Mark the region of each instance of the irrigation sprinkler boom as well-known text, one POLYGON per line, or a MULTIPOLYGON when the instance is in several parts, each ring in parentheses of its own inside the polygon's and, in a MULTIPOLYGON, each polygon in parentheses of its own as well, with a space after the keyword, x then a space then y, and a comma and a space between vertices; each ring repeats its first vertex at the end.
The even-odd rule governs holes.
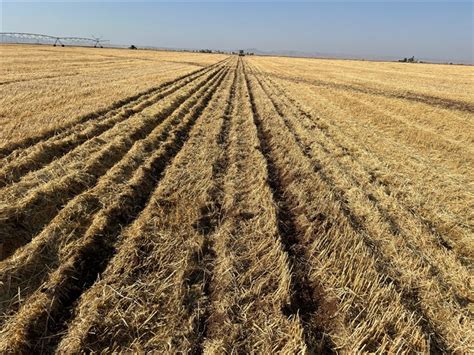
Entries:
POLYGON ((103 40, 103 39, 92 36, 92 38, 80 37, 62 37, 46 35, 42 34, 30 33, 6 32, 0 32, 0 42, 3 43, 7 42, 20 43, 42 43, 53 44, 53 46, 60 45, 64 47, 66 43, 67 44, 74 44, 78 45, 82 44, 87 45, 92 45, 95 47, 102 47, 102 42, 108 42, 108 40, 103 40))

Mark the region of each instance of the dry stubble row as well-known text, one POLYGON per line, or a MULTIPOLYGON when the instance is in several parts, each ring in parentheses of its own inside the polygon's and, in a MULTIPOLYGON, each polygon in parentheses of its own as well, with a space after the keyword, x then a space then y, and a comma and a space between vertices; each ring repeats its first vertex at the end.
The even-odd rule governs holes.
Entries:
MULTIPOLYGON (((0 263, 2 325, 0 349, 4 351, 44 350, 50 352, 106 351, 233 352, 290 353, 376 351, 380 352, 449 351, 465 352, 473 346, 472 328, 469 255, 458 251, 467 240, 445 231, 419 211, 412 191, 402 196, 404 171, 390 180, 380 173, 393 174, 394 158, 383 155, 385 147, 373 150, 374 138, 367 135, 367 145, 359 140, 369 129, 344 119, 336 109, 337 99, 321 92, 321 102, 310 101, 310 89, 300 92, 301 85, 272 74, 258 58, 232 59, 173 82, 130 102, 131 113, 120 109, 41 139, 24 144, 7 160, 13 173, 0 193, 5 202, 6 227, 25 236, 20 247, 0 263), (29 171, 22 171, 22 158, 38 161, 29 171), (42 152, 54 152, 58 160, 41 160, 42 152), (48 180, 48 189, 39 185, 40 178, 48 180), (8 196, 20 197, 9 207, 8 196), (92 131, 93 138, 81 142, 92 131), (40 220, 27 220, 33 214, 40 220)), ((375 127, 386 127, 385 135, 397 135, 391 124, 367 120, 375 127)), ((431 140, 435 130, 425 130, 421 136, 431 140)), ((366 105, 379 113, 376 100, 366 105)))

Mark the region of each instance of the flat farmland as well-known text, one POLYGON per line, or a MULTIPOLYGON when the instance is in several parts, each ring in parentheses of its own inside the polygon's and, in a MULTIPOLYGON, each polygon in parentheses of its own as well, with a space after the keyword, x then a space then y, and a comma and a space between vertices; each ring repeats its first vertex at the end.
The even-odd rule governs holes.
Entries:
POLYGON ((55 128, 60 125, 70 121, 75 122, 79 117, 96 113, 106 110, 120 99, 126 100, 133 96, 154 88, 165 82, 211 64, 225 57, 216 54, 208 56, 202 54, 146 51, 131 51, 98 48, 94 51, 72 47, 60 48, 41 46, 24 46, 20 51, 16 45, 1 45, 0 50, 0 144, 30 136, 37 132, 55 128))
POLYGON ((0 94, 0 353, 156 352, 161 353, 415 353, 468 353, 474 350, 474 232, 474 69, 470 66, 354 61, 101 49, 1 45, 0 94))

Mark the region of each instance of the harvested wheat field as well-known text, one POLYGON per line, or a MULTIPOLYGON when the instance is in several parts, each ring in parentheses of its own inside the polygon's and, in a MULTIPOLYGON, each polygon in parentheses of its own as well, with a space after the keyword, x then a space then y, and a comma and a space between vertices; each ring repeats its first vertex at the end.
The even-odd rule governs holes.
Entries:
POLYGON ((474 69, 470 66, 370 62, 101 49, 62 48, 1 45, 0 133, 0 353, 156 352, 161 353, 343 353, 366 352, 393 353, 468 353, 474 351, 474 220, 474 69))

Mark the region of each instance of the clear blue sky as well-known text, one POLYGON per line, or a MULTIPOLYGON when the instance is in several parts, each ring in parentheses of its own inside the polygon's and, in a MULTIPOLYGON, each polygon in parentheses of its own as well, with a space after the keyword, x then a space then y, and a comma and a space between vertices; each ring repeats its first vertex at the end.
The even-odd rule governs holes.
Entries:
POLYGON ((90 1, 32 2, 2 1, 0 31, 32 32, 64 36, 80 36, 101 35, 117 44, 147 45, 160 47, 225 49, 256 48, 266 51, 294 50, 315 53, 342 54, 367 57, 404 57, 413 55, 419 58, 450 61, 473 62, 473 2, 433 1, 412 2, 400 1, 377 1, 287 2, 283 1, 245 2, 217 1, 166 2, 150 1, 146 2, 90 1))

